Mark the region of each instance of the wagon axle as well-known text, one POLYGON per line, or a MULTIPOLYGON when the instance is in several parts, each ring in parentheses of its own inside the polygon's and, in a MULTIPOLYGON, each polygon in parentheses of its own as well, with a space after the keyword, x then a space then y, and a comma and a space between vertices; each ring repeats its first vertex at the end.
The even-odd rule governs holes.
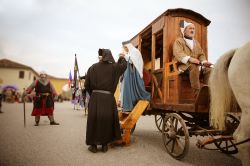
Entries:
MULTIPOLYGON (((216 138, 212 137, 202 141, 198 139, 197 144, 196 142, 197 147, 203 149, 201 148, 208 149, 208 148, 204 147, 209 144, 216 143, 224 141, 232 141, 233 139, 233 137, 231 136, 223 136, 216 138)), ((218 149, 214 149, 212 150, 217 150, 218 149)), ((211 150, 213 149, 209 149, 211 150)))

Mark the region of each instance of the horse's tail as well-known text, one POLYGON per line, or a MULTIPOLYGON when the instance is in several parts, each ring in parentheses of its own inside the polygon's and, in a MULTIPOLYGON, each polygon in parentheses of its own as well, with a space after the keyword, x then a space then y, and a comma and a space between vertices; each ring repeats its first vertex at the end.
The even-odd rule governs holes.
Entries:
POLYGON ((225 112, 227 112, 231 110, 236 101, 235 99, 228 80, 228 68, 230 64, 232 58, 236 50, 236 49, 229 51, 219 58, 215 65, 214 69, 212 71, 209 79, 210 95, 211 100, 210 101, 210 125, 216 128, 221 129, 225 129, 225 112))

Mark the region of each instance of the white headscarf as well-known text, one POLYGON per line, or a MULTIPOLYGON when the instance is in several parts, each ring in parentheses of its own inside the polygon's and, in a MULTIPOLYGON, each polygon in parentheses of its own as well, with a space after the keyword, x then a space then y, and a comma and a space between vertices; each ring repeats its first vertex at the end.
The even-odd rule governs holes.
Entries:
POLYGON ((39 74, 40 77, 39 82, 40 82, 44 85, 47 85, 49 81, 48 81, 46 72, 45 71, 41 71, 39 74), (41 77, 44 76, 46 77, 41 77))
POLYGON ((187 39, 184 37, 184 33, 187 26, 191 25, 195 25, 194 24, 190 22, 191 23, 184 21, 183 24, 184 24, 183 27, 179 28, 181 29, 181 32, 185 41, 189 47, 189 48, 193 49, 194 45, 194 43, 193 39, 187 39))
POLYGON ((126 56, 126 59, 127 61, 130 56, 130 59, 135 67, 139 73, 140 77, 143 78, 143 61, 142 57, 141 52, 130 43, 124 45, 129 49, 127 50, 129 50, 126 56))
POLYGON ((41 71, 40 71, 39 75, 47 75, 47 73, 43 70, 41 71))
POLYGON ((184 21, 184 23, 183 27, 179 28, 181 29, 181 32, 184 38, 184 32, 187 26, 191 25, 195 25, 194 24, 190 22, 191 23, 184 21))

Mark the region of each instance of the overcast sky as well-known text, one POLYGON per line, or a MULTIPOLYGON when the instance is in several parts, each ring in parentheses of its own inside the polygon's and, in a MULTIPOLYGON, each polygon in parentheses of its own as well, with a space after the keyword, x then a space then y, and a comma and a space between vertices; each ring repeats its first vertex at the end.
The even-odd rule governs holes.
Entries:
POLYGON ((208 28, 208 54, 210 62, 216 62, 219 56, 229 49, 239 47, 250 41, 250 0, 146 0, 137 1, 133 0, 68 0, 0 0, 0 59, 5 58, 30 66, 37 71, 45 70, 49 74, 55 76, 68 78, 69 70, 73 73, 74 57, 75 52, 77 55, 80 74, 83 75, 91 65, 97 61, 97 54, 98 48, 110 48, 116 60, 121 49, 121 42, 130 39, 145 27, 158 16, 168 9, 177 8, 187 8, 199 13, 212 21, 208 28))

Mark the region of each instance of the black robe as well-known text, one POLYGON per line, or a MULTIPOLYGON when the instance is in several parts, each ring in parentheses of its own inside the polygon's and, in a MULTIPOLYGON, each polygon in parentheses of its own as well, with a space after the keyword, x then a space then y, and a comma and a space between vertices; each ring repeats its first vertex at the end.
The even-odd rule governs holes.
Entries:
POLYGON ((116 140, 121 139, 120 127, 117 109, 116 102, 114 96, 119 79, 119 77, 123 74, 126 69, 126 60, 123 58, 119 58, 118 62, 115 64, 112 55, 110 51, 106 49, 103 49, 104 53, 103 57, 103 61, 101 61, 91 66, 88 70, 85 81, 85 89, 90 93, 90 97, 88 109, 88 114, 86 136, 86 145, 100 145, 107 144, 111 142, 116 140), (93 90, 102 90, 111 92, 111 94, 107 94, 103 93, 95 92, 92 93, 93 90))

